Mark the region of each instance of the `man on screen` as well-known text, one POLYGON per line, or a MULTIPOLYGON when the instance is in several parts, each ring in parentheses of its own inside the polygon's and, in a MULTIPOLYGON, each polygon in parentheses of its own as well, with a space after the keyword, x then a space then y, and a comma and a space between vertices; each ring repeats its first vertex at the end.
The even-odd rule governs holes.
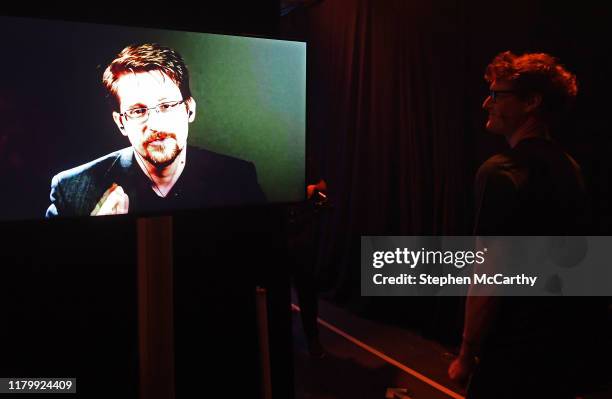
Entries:
POLYGON ((155 44, 141 44, 127 47, 112 61, 103 74, 103 82, 113 109, 112 116, 119 130, 130 141, 131 146, 114 152, 88 163, 60 173, 53 177, 51 185, 51 202, 45 217, 124 214, 130 212, 149 212, 179 209, 192 209, 205 207, 262 203, 265 197, 258 183, 255 167, 252 163, 202 149, 187 146, 188 129, 196 115, 196 101, 191 95, 188 70, 181 56, 172 49, 155 44))

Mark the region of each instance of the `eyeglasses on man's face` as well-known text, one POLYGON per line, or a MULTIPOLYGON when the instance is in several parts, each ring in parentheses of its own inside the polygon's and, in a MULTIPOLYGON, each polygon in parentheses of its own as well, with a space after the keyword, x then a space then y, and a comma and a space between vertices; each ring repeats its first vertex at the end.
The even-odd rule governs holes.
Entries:
POLYGON ((182 100, 178 101, 173 101, 160 103, 153 107, 142 107, 132 108, 127 110, 120 115, 125 117, 129 120, 140 122, 145 122, 148 118, 151 110, 155 110, 159 114, 169 114, 174 112, 180 109, 179 105, 180 106, 187 100, 182 100))
POLYGON ((490 97, 492 102, 496 102, 496 101, 500 94, 513 94, 517 92, 516 90, 490 90, 489 93, 489 97, 490 97))

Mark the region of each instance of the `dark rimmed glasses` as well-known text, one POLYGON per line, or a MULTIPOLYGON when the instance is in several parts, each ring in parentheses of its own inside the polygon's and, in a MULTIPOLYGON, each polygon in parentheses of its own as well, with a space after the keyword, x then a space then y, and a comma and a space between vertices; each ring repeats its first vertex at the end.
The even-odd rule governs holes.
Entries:
POLYGON ((169 114, 174 112, 179 109, 179 105, 183 104, 187 100, 182 100, 178 101, 173 101, 160 103, 153 107, 143 107, 133 108, 129 109, 119 115, 126 117, 129 120, 137 121, 142 123, 148 120, 149 114, 151 110, 155 110, 159 114, 169 114))
POLYGON ((512 94, 518 92, 515 90, 490 90, 489 93, 489 97, 490 97, 492 102, 495 102, 499 94, 512 94))

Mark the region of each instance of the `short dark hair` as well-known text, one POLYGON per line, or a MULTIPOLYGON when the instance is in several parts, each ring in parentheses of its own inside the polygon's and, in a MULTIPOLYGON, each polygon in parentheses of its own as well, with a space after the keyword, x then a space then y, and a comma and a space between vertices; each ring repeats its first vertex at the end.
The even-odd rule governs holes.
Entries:
POLYGON ((495 80, 510 81, 520 96, 526 96, 532 93, 539 93, 542 97, 542 104, 540 109, 542 116, 548 119, 556 119, 560 113, 569 109, 573 104, 578 91, 576 76, 559 63, 558 59, 546 53, 527 53, 520 55, 516 55, 509 51, 498 54, 486 68, 485 79, 490 83, 495 80))
POLYGON ((191 94, 189 82, 189 73, 186 65, 180 54, 173 49, 153 43, 148 44, 131 45, 124 48, 108 66, 103 74, 102 80, 103 84, 107 91, 107 97, 113 110, 119 110, 119 100, 117 96, 117 82, 121 76, 127 73, 135 73, 155 71, 159 71, 165 73, 179 88, 184 100, 190 98, 191 94))

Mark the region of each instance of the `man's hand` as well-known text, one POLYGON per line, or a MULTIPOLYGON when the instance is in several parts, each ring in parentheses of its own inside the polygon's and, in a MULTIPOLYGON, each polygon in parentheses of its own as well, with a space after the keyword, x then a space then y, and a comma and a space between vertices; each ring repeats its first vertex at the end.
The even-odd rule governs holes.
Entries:
POLYGON ((324 194, 326 193, 327 189, 327 185, 325 181, 326 180, 320 179, 318 183, 316 184, 307 185, 307 199, 311 199, 315 192, 316 191, 320 192, 324 194))
POLYGON ((461 386, 465 386, 469 378, 474 370, 476 363, 476 359, 472 356, 460 356, 453 361, 449 367, 448 372, 449 377, 455 382, 461 385, 461 386))
POLYGON ((115 183, 113 183, 110 188, 106 190, 106 191, 96 205, 94 209, 91 213, 91 216, 113 215, 124 214, 128 213, 129 205, 129 198, 122 188, 115 183))

